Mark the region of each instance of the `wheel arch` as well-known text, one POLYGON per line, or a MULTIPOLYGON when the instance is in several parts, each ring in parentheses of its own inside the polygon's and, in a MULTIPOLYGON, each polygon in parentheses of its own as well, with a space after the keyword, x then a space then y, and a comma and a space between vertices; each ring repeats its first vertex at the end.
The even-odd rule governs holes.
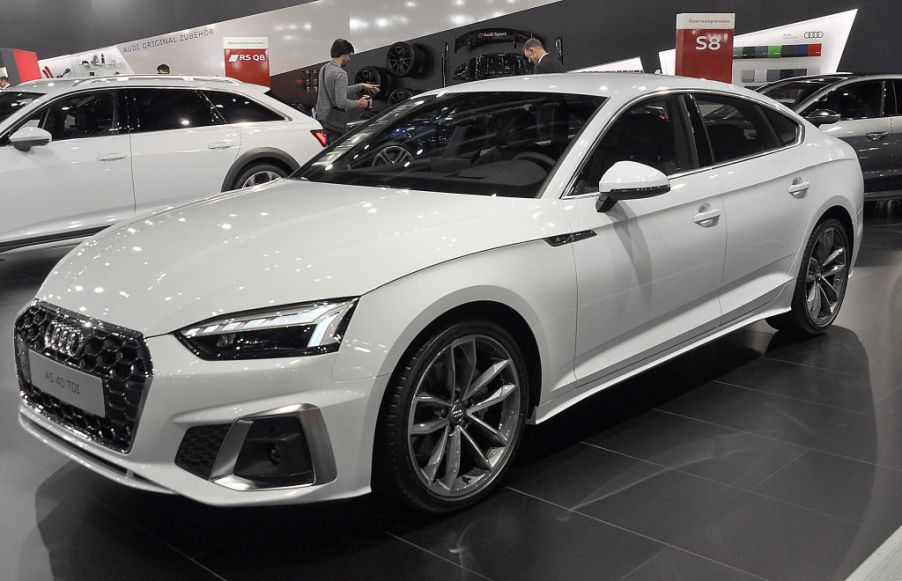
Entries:
POLYGON ((526 361, 529 383, 530 413, 535 409, 541 397, 542 375, 542 366, 541 355, 536 337, 528 322, 519 311, 507 304, 491 299, 465 302, 449 309, 434 318, 422 328, 400 353, 396 360, 395 366, 391 373, 391 382, 400 369, 399 363, 411 355, 433 334, 443 328, 456 322, 471 319, 481 320, 495 323, 501 326, 515 337, 526 361))
POLYGON ((269 163, 281 167, 289 174, 299 169, 300 165, 291 155, 280 149, 268 147, 261 147, 252 149, 240 155, 235 161, 227 173, 222 186, 222 191, 228 191, 234 189, 233 185, 238 176, 250 166, 256 163, 269 163))

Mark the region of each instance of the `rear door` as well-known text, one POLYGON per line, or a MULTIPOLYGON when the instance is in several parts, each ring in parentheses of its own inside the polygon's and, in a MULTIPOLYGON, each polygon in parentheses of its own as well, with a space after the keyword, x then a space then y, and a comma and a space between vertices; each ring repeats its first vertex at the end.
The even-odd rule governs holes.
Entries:
POLYGON ((226 124, 210 101, 198 90, 187 88, 138 88, 128 90, 128 98, 132 113, 131 142, 136 204, 138 212, 162 206, 198 199, 220 192, 227 173, 237 158, 241 142, 241 134, 237 127, 226 124))
POLYGON ((838 113, 843 118, 839 123, 821 125, 819 129, 824 133, 848 142, 857 152, 864 176, 865 193, 883 192, 891 186, 887 172, 891 171, 893 165, 892 116, 895 112, 887 109, 887 83, 882 80, 864 80, 841 85, 805 108, 803 116, 808 115, 814 111, 824 109, 838 113))
POLYGON ((45 240, 80 237, 132 216, 134 209, 129 137, 124 132, 124 100, 121 91, 109 89, 74 93, 55 99, 15 126, 0 139, 0 248, 12 246, 15 241, 36 243, 45 240), (39 127, 51 133, 52 140, 48 145, 32 147, 29 151, 16 150, 9 142, 9 135, 21 127, 39 127))
POLYGON ((720 300, 724 323, 741 318, 773 300, 786 283, 796 278, 791 267, 797 252, 808 233, 798 226, 807 223, 810 211, 805 199, 809 189, 818 187, 814 168, 800 171, 798 157, 789 150, 801 140, 801 125, 779 112, 746 99, 718 94, 694 93, 695 114, 700 116, 708 136, 714 159, 716 179, 722 191, 727 225, 726 255, 720 300))

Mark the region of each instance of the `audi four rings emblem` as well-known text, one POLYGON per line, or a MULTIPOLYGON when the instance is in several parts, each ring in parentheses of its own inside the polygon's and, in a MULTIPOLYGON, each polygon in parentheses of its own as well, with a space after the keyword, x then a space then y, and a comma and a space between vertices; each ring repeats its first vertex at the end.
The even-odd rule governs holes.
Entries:
POLYGON ((824 38, 825 34, 823 31, 811 31, 813 32, 808 32, 804 33, 804 38, 807 39, 820 39, 824 38))
POLYGON ((82 332, 78 327, 58 322, 52 322, 48 327, 44 335, 45 345, 46 348, 59 354, 70 357, 76 357, 81 351, 84 345, 84 336, 82 332))

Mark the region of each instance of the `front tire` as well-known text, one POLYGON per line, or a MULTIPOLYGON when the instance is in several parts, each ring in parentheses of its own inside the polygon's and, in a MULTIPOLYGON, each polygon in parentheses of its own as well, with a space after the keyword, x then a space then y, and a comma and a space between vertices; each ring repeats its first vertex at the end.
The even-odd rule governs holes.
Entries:
POLYGON ((849 262, 851 258, 849 237, 843 225, 839 220, 832 218, 819 223, 809 239, 803 258, 793 297, 791 311, 777 316, 768 318, 767 322, 776 329, 805 337, 817 336, 823 333, 833 324, 841 308, 847 286, 849 262))
POLYGON ((496 488, 506 475, 521 441, 529 409, 529 379, 523 355, 515 340, 506 329, 489 321, 467 321, 454 323, 431 335, 400 364, 385 395, 378 423, 375 443, 373 488, 376 493, 420 511, 437 514, 457 511, 479 502, 496 488))

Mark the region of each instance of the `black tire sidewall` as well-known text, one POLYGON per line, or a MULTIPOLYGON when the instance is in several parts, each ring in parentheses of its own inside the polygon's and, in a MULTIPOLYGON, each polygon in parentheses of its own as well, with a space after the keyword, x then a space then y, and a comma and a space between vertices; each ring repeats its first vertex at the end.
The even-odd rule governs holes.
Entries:
POLYGON ((524 356, 514 337, 503 327, 493 322, 474 320, 454 322, 430 335, 402 359, 388 386, 379 415, 375 441, 373 483, 375 491, 418 510, 438 514, 453 512, 473 505, 489 494, 502 482, 509 471, 521 442, 530 404, 530 380, 524 356), (520 382, 520 421, 511 444, 512 449, 504 465, 488 486, 466 497, 452 500, 439 497, 430 492, 419 478, 408 451, 407 423, 412 403, 412 398, 420 377, 439 352, 455 340, 468 335, 484 335, 500 343, 509 353, 517 371, 520 382))
MULTIPOLYGON (((819 223, 810 236, 801 263, 792 305, 793 310, 797 312, 804 331, 808 334, 814 335, 823 333, 834 323, 842 306, 848 285, 848 279, 844 283, 837 305, 836 313, 828 323, 819 325, 812 320, 807 307, 807 283, 808 263, 813 253, 817 241, 823 232, 829 228, 834 228, 842 237, 846 252, 851 256, 851 248, 848 234, 840 221, 834 218, 830 218, 819 223)), ((848 277, 848 271, 843 275, 848 277)))

